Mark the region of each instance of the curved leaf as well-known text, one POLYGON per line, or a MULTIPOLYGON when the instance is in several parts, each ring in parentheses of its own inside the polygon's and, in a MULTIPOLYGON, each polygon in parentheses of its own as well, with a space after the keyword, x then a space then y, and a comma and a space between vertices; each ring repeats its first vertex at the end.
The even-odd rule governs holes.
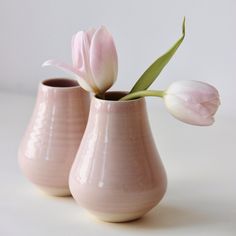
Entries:
POLYGON ((170 60, 177 50, 178 48, 181 44, 185 36, 185 16, 183 21, 182 28, 182 35, 180 39, 164 54, 155 61, 142 75, 136 83, 130 92, 131 93, 142 90, 146 90, 155 80, 161 72, 165 66, 170 60))

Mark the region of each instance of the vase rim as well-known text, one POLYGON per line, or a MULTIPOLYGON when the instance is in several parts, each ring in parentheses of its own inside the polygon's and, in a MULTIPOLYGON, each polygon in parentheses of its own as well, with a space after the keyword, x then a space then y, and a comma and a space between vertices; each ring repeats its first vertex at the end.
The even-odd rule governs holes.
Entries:
POLYGON ((49 78, 41 81, 41 86, 51 89, 68 89, 81 88, 77 80, 72 79, 63 77, 57 77, 53 78, 49 78))
POLYGON ((96 96, 98 95, 93 95, 93 99, 94 99, 100 102, 107 103, 121 104, 122 102, 122 104, 135 103, 139 101, 141 101, 145 99, 144 97, 137 98, 130 100, 125 100, 123 101, 110 99, 106 99, 106 96, 112 97, 112 94, 114 97, 114 94, 116 99, 120 99, 121 98, 129 93, 128 91, 109 91, 105 93, 105 99, 103 99, 96 96))

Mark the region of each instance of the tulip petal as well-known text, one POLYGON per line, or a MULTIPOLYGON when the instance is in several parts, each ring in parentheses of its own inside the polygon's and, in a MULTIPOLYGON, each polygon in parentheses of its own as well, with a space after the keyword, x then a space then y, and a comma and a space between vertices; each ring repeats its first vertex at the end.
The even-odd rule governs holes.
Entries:
POLYGON ((84 62, 82 52, 82 44, 84 32, 80 31, 72 37, 71 45, 72 53, 72 58, 73 66, 79 70, 82 71, 84 70, 84 62))
POLYGON ((42 64, 42 67, 49 66, 53 66, 62 70, 70 74, 75 77, 78 81, 78 82, 82 88, 90 92, 94 92, 93 88, 83 79, 85 76, 85 75, 77 70, 71 66, 57 60, 48 60, 42 64))
POLYGON ((86 33, 87 33, 87 35, 89 42, 89 47, 91 44, 92 38, 94 35, 96 31, 96 29, 94 28, 89 29, 86 33))
POLYGON ((166 106, 168 110, 174 117, 183 122, 193 125, 204 126, 208 126, 213 124, 214 122, 214 118, 207 113, 206 114, 204 109, 204 114, 200 114, 199 110, 203 107, 199 106, 199 104, 195 104, 195 106, 191 105, 189 107, 189 104, 181 99, 182 98, 176 97, 177 96, 167 94, 164 98, 166 106), (207 116, 204 115, 208 114, 207 116))
POLYGON ((95 33, 92 39, 90 47, 90 66, 92 74, 93 79, 96 85, 101 92, 104 92, 112 86, 117 77, 118 63, 117 54, 114 42, 112 37, 105 27, 101 26, 95 33))
POLYGON ((219 98, 219 94, 215 87, 212 86, 206 83, 199 81, 187 80, 183 80, 181 81, 177 81, 171 84, 169 88, 168 89, 168 94, 175 94, 175 95, 180 97, 187 102, 192 103, 203 103, 207 101, 219 98))
POLYGON ((81 50, 80 48, 83 62, 83 68, 80 69, 86 73, 86 79, 89 84, 93 87, 96 92, 97 93, 95 94, 100 93, 99 89, 96 84, 93 77, 90 66, 90 43, 91 31, 88 35, 87 31, 86 33, 83 33, 82 37, 81 46, 80 44, 81 50))
POLYGON ((220 104, 219 94, 216 88, 206 83, 199 81, 194 81, 188 80, 186 81, 177 81, 171 84, 166 91, 164 98, 166 106, 171 114, 178 119, 184 122, 195 125, 204 125, 204 126, 213 124, 214 120, 214 116, 220 104))
POLYGON ((87 82, 93 89, 96 93, 100 93, 94 81, 92 76, 90 67, 89 62, 90 55, 89 54, 90 44, 91 38, 93 34, 94 29, 91 29, 91 30, 87 32, 81 31, 74 35, 72 39, 72 59, 74 67, 76 68, 86 76, 83 77, 87 82))
POLYGON ((220 104, 220 103, 219 99, 213 99, 215 100, 210 100, 212 101, 202 103, 202 105, 208 110, 208 114, 209 113, 213 116, 216 112, 220 104))

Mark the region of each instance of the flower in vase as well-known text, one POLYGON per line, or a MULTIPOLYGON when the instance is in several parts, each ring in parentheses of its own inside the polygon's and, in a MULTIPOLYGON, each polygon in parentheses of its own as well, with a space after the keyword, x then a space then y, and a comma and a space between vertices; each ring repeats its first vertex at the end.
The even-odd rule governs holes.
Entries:
POLYGON ((168 89, 164 92, 164 98, 165 104, 169 112, 176 118, 181 121, 189 124, 202 126, 206 126, 210 125, 214 123, 214 117, 213 117, 217 110, 220 104, 219 95, 218 91, 212 86, 206 83, 198 81, 176 81, 170 85, 168 89))
POLYGON ((114 42, 112 36, 104 26, 99 27, 101 28, 95 29, 91 29, 87 31, 80 31, 72 37, 72 59, 73 65, 71 66, 57 60, 49 60, 44 63, 43 66, 54 66, 59 68, 76 76, 79 83, 82 88, 90 92, 97 94, 102 94, 112 86, 115 81, 117 77, 118 69, 118 61, 117 54, 114 42))

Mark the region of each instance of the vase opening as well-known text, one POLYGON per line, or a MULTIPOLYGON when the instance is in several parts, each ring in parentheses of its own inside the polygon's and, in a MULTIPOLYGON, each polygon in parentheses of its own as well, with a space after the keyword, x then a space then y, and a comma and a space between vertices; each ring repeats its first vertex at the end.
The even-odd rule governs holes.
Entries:
POLYGON ((68 88, 69 87, 75 87, 79 86, 79 83, 75 80, 69 79, 59 78, 55 78, 53 79, 48 79, 43 81, 42 84, 46 86, 53 87, 62 87, 60 88, 64 87, 68 88))
MULTIPOLYGON (((98 99, 112 101, 117 101, 121 98, 128 94, 128 92, 124 91, 112 91, 110 92, 106 92, 105 94, 105 98, 103 99, 100 98, 96 95, 95 97, 98 99)), ((135 100, 140 99, 138 98, 134 99, 132 100, 135 100)), ((118 101, 121 102, 128 102, 126 101, 118 101)))

